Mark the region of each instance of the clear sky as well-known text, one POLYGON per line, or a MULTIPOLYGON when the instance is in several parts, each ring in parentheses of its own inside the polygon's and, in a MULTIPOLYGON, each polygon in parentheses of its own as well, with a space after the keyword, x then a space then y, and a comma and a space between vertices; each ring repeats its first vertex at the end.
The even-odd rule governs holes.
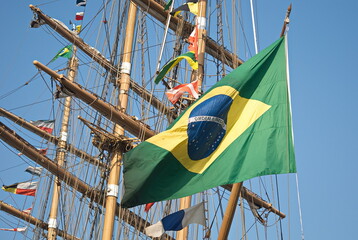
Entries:
MULTIPOLYGON (((290 28, 288 37, 290 64, 292 104, 296 157, 301 198, 305 239, 356 239, 356 213, 355 206, 358 196, 354 189, 358 165, 358 161, 355 155, 358 129, 357 100, 358 81, 356 61, 358 37, 356 30, 358 2, 354 0, 341 1, 293 1, 290 28)), ((34 1, 5 1, 0 9, 0 17, 2 24, 2 32, 0 40, 2 48, 0 66, 1 79, 0 84, 0 107, 12 110, 27 120, 46 119, 50 116, 50 109, 43 110, 46 104, 35 105, 30 111, 26 108, 15 109, 30 103, 51 98, 44 82, 39 79, 9 96, 3 96, 22 85, 37 73, 32 63, 36 58, 46 64, 61 47, 59 41, 52 41, 53 37, 39 29, 29 29, 32 14, 27 5, 31 3, 35 5, 49 2, 41 7, 46 13, 67 23, 79 9, 75 7, 75 0, 67 1, 62 5, 61 1, 34 1), (36 117, 32 116, 36 111, 36 117)), ((258 12, 259 42, 262 48, 276 40, 281 30, 283 17, 290 1, 284 0, 275 0, 269 1, 257 0, 258 12)), ((10 184, 18 181, 26 164, 7 150, 1 143, 0 148, 2 155, 0 167, 0 184, 10 184), (23 163, 21 168, 11 168, 23 163), (16 171, 22 172, 16 176, 16 171)), ((13 234, 0 232, 0 238, 12 238, 13 234)), ((10 201, 8 194, 0 193, 0 200, 10 201)), ((0 227, 8 227, 1 225, 6 215, 1 214, 0 227)), ((300 235, 295 235, 291 239, 300 239, 300 235)), ((17 207, 28 208, 26 204, 17 207)), ((15 239, 22 239, 18 235, 15 239)))

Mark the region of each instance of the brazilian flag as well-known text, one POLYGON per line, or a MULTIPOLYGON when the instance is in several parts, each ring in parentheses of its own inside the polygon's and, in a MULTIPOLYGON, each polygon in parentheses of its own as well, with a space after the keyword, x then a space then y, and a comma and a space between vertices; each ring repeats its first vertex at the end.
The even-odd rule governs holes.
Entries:
POLYGON ((62 57, 70 59, 72 56, 73 51, 72 48, 72 44, 71 44, 69 45, 68 45, 60 50, 51 61, 51 62, 55 61, 58 57, 62 57))
POLYGON ((176 57, 166 64, 161 70, 158 74, 155 80, 155 83, 158 84, 170 70, 176 66, 181 60, 186 59, 189 64, 192 68, 192 69, 197 70, 198 68, 198 63, 195 57, 195 53, 191 51, 188 52, 183 54, 182 54, 176 57))
POLYGON ((243 64, 216 84, 192 105, 165 131, 147 140, 124 155, 124 176, 125 192, 122 202, 122 207, 131 207, 142 204, 187 196, 221 185, 241 182, 254 177, 273 174, 289 173, 296 172, 287 77, 285 46, 285 38, 283 37, 243 64))
POLYGON ((174 0, 169 0, 167 4, 164 6, 164 10, 169 10, 169 9, 172 4, 172 1, 174 0))

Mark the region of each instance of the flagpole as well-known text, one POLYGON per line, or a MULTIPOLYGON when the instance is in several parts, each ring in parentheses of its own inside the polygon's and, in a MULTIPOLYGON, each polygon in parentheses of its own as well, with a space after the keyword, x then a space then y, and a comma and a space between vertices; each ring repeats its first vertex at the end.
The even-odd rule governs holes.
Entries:
POLYGON ((286 15, 284 21, 284 22, 280 35, 280 37, 284 36, 284 35, 286 31, 287 26, 289 23, 289 19, 292 8, 292 4, 290 4, 287 10, 286 15))
MULTIPOLYGON (((66 152, 65 146, 66 148, 68 129, 70 112, 71 110, 71 103, 72 97, 69 96, 65 98, 65 102, 64 106, 62 123, 61 125, 60 136, 56 151, 56 156, 55 160, 59 166, 63 166, 65 161, 67 150, 66 152)), ((55 240, 57 235, 57 217, 59 201, 61 188, 61 184, 60 180, 56 177, 54 181, 54 186, 51 206, 48 223, 48 233, 47 238, 50 240, 55 240)), ((69 68, 68 77, 69 81, 74 82, 76 76, 78 65, 78 61, 75 55, 77 47, 73 46, 73 54, 69 62, 69 68)))
MULTIPOLYGON (((126 29, 126 36, 124 44, 123 54, 121 67, 119 96, 119 100, 118 107, 124 112, 126 111, 128 99, 128 92, 130 87, 131 79, 130 81, 131 60, 135 25, 136 21, 137 6, 131 1, 129 6, 128 15, 128 19, 126 29)), ((117 203, 119 184, 119 180, 121 165, 123 151, 115 151, 111 160, 109 168, 110 172, 109 173, 107 189, 106 199, 105 203, 106 209, 105 213, 102 240, 111 240, 112 238, 114 225, 115 213, 117 203)), ((124 135, 124 128, 116 123, 114 130, 114 135, 124 135)))

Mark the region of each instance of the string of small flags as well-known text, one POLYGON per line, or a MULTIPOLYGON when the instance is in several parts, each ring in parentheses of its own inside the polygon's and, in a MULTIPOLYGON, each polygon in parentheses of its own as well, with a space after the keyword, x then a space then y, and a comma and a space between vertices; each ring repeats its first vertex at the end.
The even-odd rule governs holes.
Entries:
MULTIPOLYGON (((180 61, 185 59, 194 70, 198 70, 198 61, 197 63, 198 55, 198 25, 196 17, 195 19, 195 25, 194 29, 190 35, 188 39, 189 44, 188 49, 189 51, 176 57, 165 64, 162 68, 158 73, 155 79, 155 83, 158 84, 172 68, 179 64, 180 61)), ((196 81, 186 84, 182 84, 170 89, 165 93, 171 103, 175 105, 185 92, 190 93, 188 94, 196 100, 199 96, 198 89, 198 85, 196 81)), ((198 0, 188 0, 187 2, 175 9, 170 12, 171 15, 175 16, 179 15, 181 11, 188 11, 196 15, 198 14, 198 0)), ((164 11, 168 11, 173 3, 173 1, 171 0, 164 6, 164 11)))

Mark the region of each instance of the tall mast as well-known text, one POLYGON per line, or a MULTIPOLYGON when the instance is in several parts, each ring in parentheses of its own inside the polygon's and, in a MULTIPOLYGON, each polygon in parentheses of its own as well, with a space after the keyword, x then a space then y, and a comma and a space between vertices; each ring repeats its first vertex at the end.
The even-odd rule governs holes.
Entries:
MULTIPOLYGON (((67 138, 71 103, 71 97, 69 96, 65 98, 65 102, 63 112, 63 116, 61 128, 60 132, 60 136, 56 151, 56 157, 55 161, 61 168, 64 164, 66 156, 66 151, 65 147, 67 142, 67 138)), ((54 182, 54 186, 51 206, 48 224, 48 240, 55 240, 57 233, 57 217, 59 201, 61 188, 61 181, 55 176, 54 182)), ((68 79, 69 81, 74 82, 76 76, 78 65, 78 61, 75 55, 77 47, 73 46, 73 55, 69 62, 69 66, 68 79)))
POLYGON ((204 75, 204 63, 205 59, 204 54, 205 56, 206 38, 207 34, 206 27, 206 7, 207 3, 206 0, 199 0, 198 5, 198 11, 199 9, 198 15, 196 19, 198 27, 198 78, 197 76, 198 82, 198 86, 199 92, 202 92, 202 86, 204 75))
MULTIPOLYGON (((198 69, 197 74, 198 88, 200 94, 202 91, 202 85, 204 73, 204 63, 205 47, 206 25, 206 7, 207 3, 206 0, 199 0, 198 5, 198 14, 196 18, 196 23, 198 26, 198 69)), ((187 196, 180 199, 180 209, 185 209, 190 207, 191 205, 191 196, 187 196)), ((188 227, 186 227, 181 230, 177 232, 176 239, 181 240, 187 240, 188 238, 188 227)))
MULTIPOLYGON (((124 113, 127 107, 128 97, 128 91, 130 87, 130 77, 132 48, 134 35, 134 31, 136 20, 136 15, 137 9, 136 5, 132 1, 130 4, 128 14, 128 19, 126 29, 125 38, 122 61, 120 79, 119 101, 118 106, 124 113)), ((106 208, 103 231, 102 240, 112 240, 114 222, 115 212, 116 207, 117 203, 119 183, 120 169, 120 163, 122 159, 122 151, 115 151, 111 160, 107 191, 106 200, 106 208)), ((116 123, 114 131, 115 135, 124 135, 124 128, 116 123)))
POLYGON ((232 188, 227 207, 225 211, 225 212, 222 223, 219 233, 218 240, 226 240, 228 236, 231 226, 233 218, 235 214, 237 204, 240 194, 243 182, 240 183, 237 183, 233 184, 232 188))
MULTIPOLYGON (((180 199, 180 210, 188 208, 191 206, 191 196, 187 196, 180 199)), ((188 227, 186 227, 181 230, 177 232, 176 239, 180 240, 184 240, 188 239, 188 227)))

